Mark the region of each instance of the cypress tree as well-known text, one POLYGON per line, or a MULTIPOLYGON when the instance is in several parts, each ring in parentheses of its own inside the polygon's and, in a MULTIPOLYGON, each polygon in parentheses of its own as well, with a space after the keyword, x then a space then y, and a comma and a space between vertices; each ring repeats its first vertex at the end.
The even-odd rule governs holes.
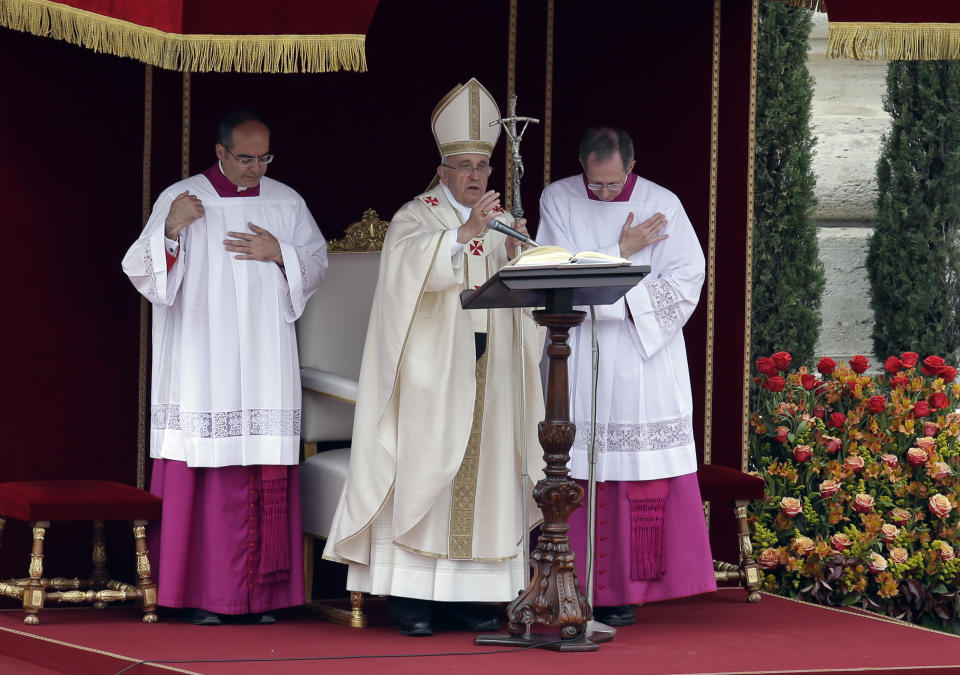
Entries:
POLYGON ((878 211, 867 260, 875 324, 872 336, 875 356, 882 358, 909 350, 924 354, 952 355, 958 347, 958 273, 960 266, 956 237, 960 202, 960 63, 949 61, 893 61, 889 63, 884 107, 892 116, 891 132, 884 136, 881 155, 877 167, 878 189, 878 211))
POLYGON ((758 53, 757 110, 755 136, 755 213, 753 248, 752 354, 754 359, 782 350, 791 352, 795 366, 811 362, 821 326, 820 307, 824 281, 823 266, 819 259, 815 225, 812 220, 815 179, 811 166, 814 141, 810 128, 813 79, 805 66, 812 16, 809 10, 767 0, 761 2, 758 53))

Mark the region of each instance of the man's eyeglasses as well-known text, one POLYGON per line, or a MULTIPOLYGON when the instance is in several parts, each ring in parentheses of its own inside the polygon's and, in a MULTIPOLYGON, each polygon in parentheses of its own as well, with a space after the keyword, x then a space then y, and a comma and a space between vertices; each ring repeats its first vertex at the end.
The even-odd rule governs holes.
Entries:
POLYGON ((626 181, 626 177, 620 182, 602 184, 604 183, 588 183, 588 188, 594 191, 598 192, 605 189, 609 191, 617 191, 623 188, 626 181))
POLYGON ((442 164, 442 166, 452 169, 462 175, 467 176, 471 175, 475 172, 477 172, 479 176, 488 176, 492 171, 492 166, 488 164, 481 164, 476 166, 469 164, 462 164, 456 167, 446 164, 442 164))
POLYGON ((228 149, 227 151, 241 166, 246 167, 252 166, 255 162, 261 164, 267 165, 273 161, 274 156, 271 152, 257 157, 242 154, 238 156, 228 149))

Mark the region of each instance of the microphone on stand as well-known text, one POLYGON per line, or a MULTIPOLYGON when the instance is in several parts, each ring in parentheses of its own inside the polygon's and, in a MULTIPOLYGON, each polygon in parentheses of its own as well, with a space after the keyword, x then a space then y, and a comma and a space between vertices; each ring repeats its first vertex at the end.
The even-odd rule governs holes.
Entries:
POLYGON ((486 225, 487 228, 492 229, 519 240, 522 242, 535 247, 541 246, 535 241, 529 237, 508 226, 495 218, 492 218, 486 225))

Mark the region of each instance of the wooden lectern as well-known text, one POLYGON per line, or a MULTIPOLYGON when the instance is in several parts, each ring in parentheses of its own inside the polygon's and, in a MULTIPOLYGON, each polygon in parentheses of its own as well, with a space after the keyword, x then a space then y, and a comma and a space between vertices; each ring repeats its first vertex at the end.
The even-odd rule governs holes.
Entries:
POLYGON ((479 288, 461 292, 461 306, 466 309, 545 307, 533 312, 535 321, 548 329, 550 341, 547 348, 549 364, 545 406, 546 419, 538 424, 538 436, 544 452, 545 476, 534 488, 533 497, 544 515, 541 534, 530 558, 534 576, 525 590, 507 608, 509 634, 477 636, 476 644, 539 646, 560 651, 593 651, 598 646, 584 637, 584 629, 592 614, 579 585, 568 535, 568 517, 583 502, 583 490, 568 477, 569 452, 575 438, 575 426, 569 418, 569 398, 567 364, 570 349, 566 343, 570 329, 582 323, 587 313, 575 310, 574 306, 612 304, 649 273, 649 266, 621 265, 560 265, 547 267, 504 267, 479 288), (558 628, 559 634, 527 634, 526 625, 539 624, 558 628))

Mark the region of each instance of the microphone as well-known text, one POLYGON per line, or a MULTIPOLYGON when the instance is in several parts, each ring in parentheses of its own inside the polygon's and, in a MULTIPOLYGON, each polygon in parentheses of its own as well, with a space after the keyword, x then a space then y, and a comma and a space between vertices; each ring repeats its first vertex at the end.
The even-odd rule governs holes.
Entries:
POLYGON ((541 246, 535 241, 529 237, 508 226, 495 218, 492 218, 486 225, 487 228, 492 229, 519 240, 522 242, 535 247, 541 246))

